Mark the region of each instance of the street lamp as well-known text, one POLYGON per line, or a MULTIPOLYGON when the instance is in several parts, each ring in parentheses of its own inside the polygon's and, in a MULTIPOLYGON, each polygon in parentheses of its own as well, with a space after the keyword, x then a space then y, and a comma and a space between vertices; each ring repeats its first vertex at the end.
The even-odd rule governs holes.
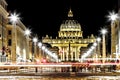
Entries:
POLYGON ((43 58, 45 58, 45 51, 46 47, 44 46, 42 46, 43 54, 43 58))
POLYGON ((117 14, 113 11, 108 13, 110 14, 107 16, 109 21, 113 22, 112 23, 118 19, 119 18, 118 15, 119 14, 117 14))
POLYGON ((99 37, 97 38, 98 48, 97 50, 98 54, 98 58, 102 57, 101 56, 100 51, 100 44, 101 38, 99 37))
POLYGON ((96 50, 97 42, 94 42, 91 48, 92 49, 94 54, 93 57, 94 58, 95 58, 97 62, 97 51, 96 50))
POLYGON ((103 58, 102 62, 105 63, 106 53, 106 44, 105 39, 105 35, 107 32, 107 30, 106 29, 102 29, 101 31, 102 35, 102 58, 103 58))
POLYGON ((119 17, 118 14, 113 11, 111 12, 109 12, 108 19, 110 22, 111 20, 111 55, 114 53, 116 53, 116 56, 119 52, 120 54, 120 36, 119 38, 120 34, 120 30, 119 32, 120 28, 118 26, 118 32, 117 30, 118 34, 118 45, 116 45, 116 32, 115 27, 116 21, 119 17), (119 48, 117 49, 119 50, 115 51, 116 49, 115 48, 119 48), (116 46, 117 46, 118 47, 116 47, 116 46))
POLYGON ((34 53, 32 55, 32 61, 34 61, 34 58, 36 54, 36 44, 38 40, 37 37, 35 37, 33 38, 34 46, 34 53))
POLYGON ((11 23, 14 25, 16 25, 16 24, 19 20, 20 19, 19 14, 17 14, 14 12, 13 14, 9 14, 11 15, 7 18, 9 18, 11 23))
POLYGON ((16 54, 17 48, 17 38, 16 25, 18 22, 20 18, 18 13, 17 15, 15 12, 12 14, 11 13, 9 17, 7 17, 11 20, 10 21, 14 27, 12 33, 13 31, 13 36, 15 36, 12 41, 14 49, 15 50, 11 50, 13 51, 12 54, 12 58, 14 62, 16 61, 17 53, 16 54))
POLYGON ((43 44, 40 42, 38 42, 39 52, 39 56, 41 60, 42 53, 42 50, 41 49, 43 44))
POLYGON ((26 29, 24 35, 25 33, 25 35, 27 39, 27 50, 26 57, 28 61, 29 58, 29 37, 31 33, 30 29, 26 29))

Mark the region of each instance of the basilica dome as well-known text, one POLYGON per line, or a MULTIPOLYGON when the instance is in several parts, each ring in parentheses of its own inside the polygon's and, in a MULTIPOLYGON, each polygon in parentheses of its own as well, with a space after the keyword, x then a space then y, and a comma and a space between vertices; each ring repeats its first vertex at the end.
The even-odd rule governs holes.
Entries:
POLYGON ((71 10, 71 8, 68 13, 68 19, 63 21, 63 22, 60 26, 59 37, 64 38, 82 38, 83 36, 82 37, 83 33, 82 35, 83 31, 81 30, 81 26, 78 22, 78 21, 73 19, 73 14, 71 10))
POLYGON ((74 20, 73 18, 73 14, 70 8, 70 11, 68 13, 68 19, 64 21, 63 22, 60 27, 60 31, 81 31, 81 27, 77 20, 74 20))

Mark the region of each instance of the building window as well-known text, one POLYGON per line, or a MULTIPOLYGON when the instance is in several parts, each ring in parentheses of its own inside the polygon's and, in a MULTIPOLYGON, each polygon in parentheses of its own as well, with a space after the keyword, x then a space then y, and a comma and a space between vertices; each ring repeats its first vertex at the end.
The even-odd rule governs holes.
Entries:
POLYGON ((8 41, 8 46, 11 46, 12 42, 10 38, 8 41))
POLYGON ((11 30, 8 30, 8 35, 11 35, 11 30))

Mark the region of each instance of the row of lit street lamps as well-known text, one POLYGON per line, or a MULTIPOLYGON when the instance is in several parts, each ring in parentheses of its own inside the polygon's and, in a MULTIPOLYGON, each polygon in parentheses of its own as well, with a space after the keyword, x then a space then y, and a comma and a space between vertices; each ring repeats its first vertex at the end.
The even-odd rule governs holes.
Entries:
MULTIPOLYGON (((102 62, 105 63, 106 59, 105 60, 106 56, 106 45, 105 36, 107 32, 107 29, 104 28, 100 30, 100 31, 102 35, 102 60, 103 58, 102 62)), ((90 48, 91 49, 87 49, 89 50, 83 54, 81 58, 81 60, 83 60, 89 56, 90 56, 94 49, 96 49, 96 45, 97 46, 99 47, 99 43, 101 40, 100 36, 99 38, 95 39, 98 41, 94 43, 93 44, 90 48)), ((111 11, 107 17, 109 18, 109 21, 111 21, 111 27, 113 23, 114 24, 115 21, 119 19, 118 13, 117 15, 114 11, 112 13, 111 11)), ((99 48, 98 51, 99 54, 97 55, 100 55, 100 50, 99 48)), ((115 54, 117 55, 117 53, 115 54)), ((92 55, 94 55, 93 53, 92 55)), ((117 56, 115 57, 117 58, 117 56)), ((97 56, 96 58, 98 58, 97 56)), ((119 46, 119 48, 120 48, 120 47, 119 46)))
MULTIPOLYGON (((47 53, 48 53, 48 55, 52 57, 57 60, 58 60, 57 54, 56 56, 54 53, 54 56, 52 52, 48 51, 48 50, 40 41, 39 43, 37 37, 35 37, 33 38, 34 46, 35 46, 34 49, 34 55, 32 55, 32 60, 34 60, 34 57, 36 53, 36 47, 38 42, 38 44, 39 48, 43 50, 47 53)), ((14 13, 12 14, 7 18, 9 18, 11 23, 12 23, 14 27, 15 39, 15 51, 16 53, 17 40, 16 42, 17 37, 16 32, 16 25, 20 19, 19 14, 14 13)), ((102 58, 106 58, 106 48, 105 35, 107 32, 107 30, 106 29, 102 29, 101 31, 102 35, 102 58)), ((110 12, 108 17, 111 22, 111 24, 113 24, 115 20, 119 18, 117 13, 116 15, 115 12, 111 12, 111 14, 110 12)), ((92 50, 91 49, 87 50, 89 51, 85 53, 82 57, 83 58, 87 57, 90 52, 94 49, 93 47, 96 47, 96 45, 94 45, 98 43, 96 43, 95 44, 94 43, 92 48, 91 46, 92 50)), ((29 35, 30 37, 31 31, 28 29, 25 30, 25 35, 27 36, 27 40, 29 40, 29 35)), ((29 45, 27 45, 28 50, 29 52, 29 45)), ((29 44, 29 41, 27 41, 27 44, 29 44)), ((105 60, 102 61, 105 62, 105 60)), ((99 39, 100 41, 100 38, 99 39)))
MULTIPOLYGON (((39 47, 39 49, 43 50, 48 56, 51 57, 51 59, 55 60, 55 61, 58 61, 58 56, 56 55, 57 54, 50 51, 46 46, 42 44, 43 43, 38 41, 38 38, 37 37, 35 37, 32 40, 34 44, 34 53, 32 53, 32 61, 34 61, 35 60, 35 56, 38 53, 36 51, 37 46, 39 47)), ((15 46, 14 47, 15 47, 15 54, 16 54, 16 56, 17 56, 17 51, 16 50, 17 50, 17 32, 16 32, 17 31, 16 28, 17 26, 16 25, 17 25, 17 23, 19 23, 20 20, 19 14, 16 14, 16 12, 14 12, 13 14, 10 14, 10 16, 8 18, 14 27, 14 36, 16 37, 14 39, 15 39, 14 41, 15 41, 14 44, 15 46)), ((30 39, 29 38, 31 34, 31 30, 26 28, 26 30, 24 31, 24 33, 27 39, 27 48, 29 53, 29 41, 30 39)), ((2 43, 4 42, 2 41, 2 43)), ((3 37, 2 38, 3 39, 3 37)), ((2 46, 3 47, 3 45, 2 46)), ((3 26, 3 25, 2 25, 3 26)), ((28 54, 29 55, 29 54, 28 54)), ((17 57, 16 57, 17 58, 17 57)), ((17 59, 16 60, 17 60, 17 59)))

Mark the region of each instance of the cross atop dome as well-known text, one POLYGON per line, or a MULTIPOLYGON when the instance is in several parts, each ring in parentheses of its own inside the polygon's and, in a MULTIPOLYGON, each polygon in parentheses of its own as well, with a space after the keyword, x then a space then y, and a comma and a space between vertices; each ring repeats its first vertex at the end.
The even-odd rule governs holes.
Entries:
POLYGON ((68 13, 68 17, 73 17, 73 13, 71 9, 71 7, 68 13))

